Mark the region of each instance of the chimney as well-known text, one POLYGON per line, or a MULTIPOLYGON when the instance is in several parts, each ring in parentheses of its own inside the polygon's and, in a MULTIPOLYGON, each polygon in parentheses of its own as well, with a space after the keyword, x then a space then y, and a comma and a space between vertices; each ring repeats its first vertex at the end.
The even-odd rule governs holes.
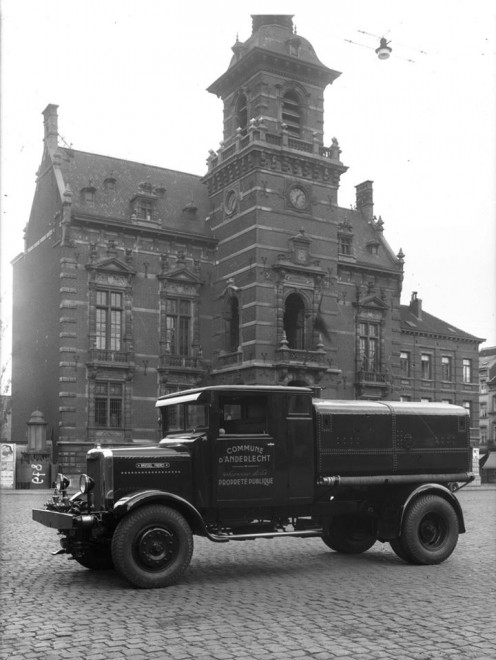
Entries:
POLYGON ((58 116, 57 111, 58 105, 49 104, 42 113, 44 117, 44 141, 49 152, 52 153, 58 148, 58 116))
POLYGON ((373 181, 368 180, 356 186, 356 206, 368 222, 373 220, 373 181))
POLYGON ((412 294, 410 303, 409 308, 410 312, 419 320, 422 321, 422 300, 417 297, 417 293, 415 290, 412 294))

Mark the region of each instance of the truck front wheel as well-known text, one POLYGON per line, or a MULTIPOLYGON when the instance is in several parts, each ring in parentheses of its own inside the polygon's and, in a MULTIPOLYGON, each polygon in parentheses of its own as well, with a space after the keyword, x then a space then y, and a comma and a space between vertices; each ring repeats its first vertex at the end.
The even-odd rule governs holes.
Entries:
POLYGON ((442 562, 450 556, 456 547, 459 533, 459 527, 457 515, 452 505, 443 498, 435 495, 423 495, 414 501, 407 509, 403 520, 401 542, 401 546, 411 562, 417 564, 437 564, 442 562))
POLYGON ((375 544, 377 537, 372 521, 362 516, 350 515, 342 515, 334 518, 328 523, 324 525, 324 530, 322 537, 325 544, 331 549, 344 554, 357 554, 365 552, 375 544))
POLYGON ((193 537, 190 527, 182 515, 174 509, 161 505, 152 504, 141 507, 127 515, 117 526, 112 541, 112 556, 116 570, 131 583, 140 588, 158 588, 171 585, 179 579, 189 565, 193 551, 193 537))

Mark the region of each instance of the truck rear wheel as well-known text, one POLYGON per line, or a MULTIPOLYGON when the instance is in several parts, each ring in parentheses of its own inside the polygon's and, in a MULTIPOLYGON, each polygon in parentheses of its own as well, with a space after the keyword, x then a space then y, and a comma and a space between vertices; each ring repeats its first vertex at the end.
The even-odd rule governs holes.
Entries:
POLYGON ((174 509, 161 505, 154 504, 141 507, 127 515, 117 526, 112 541, 112 556, 116 570, 131 583, 140 588, 158 588, 171 585, 179 579, 189 565, 193 551, 193 537, 190 527, 182 515, 174 509))
POLYGON ((344 554, 359 554, 365 552, 375 544, 377 537, 372 521, 362 516, 349 515, 346 516, 342 515, 335 518, 329 523, 324 526, 324 531, 322 538, 325 544, 331 549, 344 554))
POLYGON ((435 495, 425 495, 418 497, 406 510, 403 521, 401 541, 401 547, 412 563, 425 565, 441 563, 451 555, 455 548, 458 540, 459 528, 457 515, 452 505, 443 498, 435 495))

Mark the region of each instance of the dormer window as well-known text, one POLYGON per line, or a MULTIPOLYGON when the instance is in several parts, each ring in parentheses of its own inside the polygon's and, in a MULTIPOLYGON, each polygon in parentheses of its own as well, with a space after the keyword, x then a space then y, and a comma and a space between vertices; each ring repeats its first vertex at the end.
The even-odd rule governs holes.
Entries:
POLYGON ((89 186, 84 188, 81 191, 81 201, 86 204, 93 204, 95 200, 95 196, 96 190, 93 186, 89 186))
POLYGON ((282 122, 286 125, 289 134, 295 137, 299 137, 301 132, 301 117, 300 100, 295 91, 289 91, 283 96, 282 117, 282 122))
POLYGON ((339 255, 348 256, 352 256, 353 250, 353 237, 350 235, 339 235, 338 240, 338 249, 339 255))
POLYGON ((105 191, 114 191, 116 188, 116 179, 112 177, 109 177, 104 180, 104 182, 103 186, 105 191))
POLYGON ((299 37, 295 36, 288 41, 288 46, 289 54, 292 56, 298 57, 301 43, 301 39, 299 37))
POLYGON ((132 214, 132 218, 139 221, 150 222, 155 222, 156 197, 146 195, 138 194, 131 200, 132 214))
POLYGON ((197 215, 197 207, 193 201, 190 202, 190 203, 186 205, 183 209, 183 217, 187 219, 192 220, 196 219, 197 215))
POLYGON ((153 204, 152 200, 141 198, 138 202, 136 206, 136 212, 137 218, 142 220, 149 221, 153 221, 153 204))
POLYGON ((378 255, 379 246, 379 242, 375 241, 371 241, 367 243, 367 248, 370 253, 374 255, 378 255))

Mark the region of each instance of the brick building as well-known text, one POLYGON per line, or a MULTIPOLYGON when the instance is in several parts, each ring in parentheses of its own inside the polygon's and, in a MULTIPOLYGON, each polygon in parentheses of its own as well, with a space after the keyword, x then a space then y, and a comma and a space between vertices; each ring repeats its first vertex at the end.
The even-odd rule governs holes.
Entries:
POLYGON ((396 381, 395 390, 402 400, 425 401, 439 401, 465 406, 471 413, 471 439, 474 446, 479 446, 479 345, 483 340, 467 333, 428 313, 422 309, 422 301, 414 291, 409 305, 400 305, 401 321, 400 376, 396 381))
POLYGON ((404 254, 394 254, 384 236, 383 222, 374 215, 372 181, 356 185, 356 208, 346 209, 338 206, 339 179, 346 171, 337 139, 324 146, 324 89, 341 74, 320 63, 310 42, 293 31, 292 16, 253 16, 253 33, 245 43, 235 42, 230 67, 208 89, 223 102, 224 134, 220 150, 210 152, 204 177, 61 147, 58 143, 57 106, 49 105, 44 112, 44 150, 23 252, 14 260, 13 372, 13 437, 22 442, 26 422, 35 408, 44 412, 59 461, 66 471, 76 470, 93 443, 114 444, 156 441, 155 396, 202 383, 255 383, 304 384, 321 387, 324 396, 338 398, 396 398, 411 391, 398 379, 405 326, 400 303, 404 254))
POLYGON ((496 348, 495 346, 480 350, 479 365, 479 398, 480 420, 480 442, 481 450, 485 451, 489 450, 496 451, 496 348))

